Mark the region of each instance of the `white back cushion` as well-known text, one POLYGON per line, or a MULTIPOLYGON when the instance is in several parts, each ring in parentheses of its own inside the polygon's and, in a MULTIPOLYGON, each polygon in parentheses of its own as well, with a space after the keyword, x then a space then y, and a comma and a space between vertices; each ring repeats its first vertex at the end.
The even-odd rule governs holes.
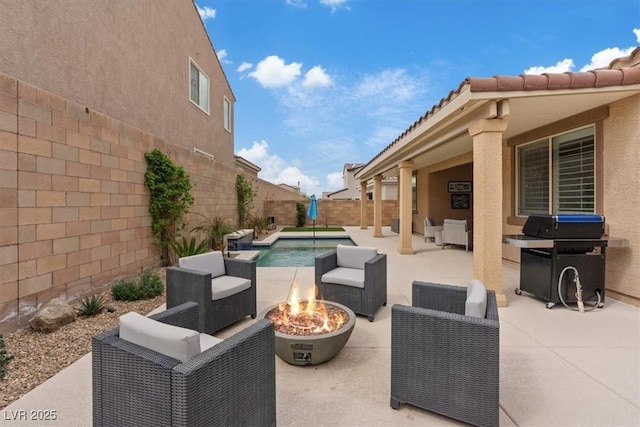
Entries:
POLYGON ((485 318, 486 310, 486 300, 487 298, 486 289, 481 281, 475 279, 471 280, 467 288, 467 296, 465 306, 465 315, 474 317, 485 318))
POLYGON ((179 267, 211 273, 212 278, 218 277, 226 274, 224 263, 223 255, 221 251, 216 251, 212 252, 209 252, 202 254, 185 257, 179 259, 179 267))
POLYGON ((121 339, 128 341, 157 352, 184 362, 201 352, 200 341, 200 336, 198 332, 190 329, 174 326, 157 321, 134 312, 129 312, 119 317, 119 335, 121 339))
POLYGON ((364 269, 364 263, 377 255, 377 249, 370 247, 357 246, 337 245, 337 265, 340 267, 364 269))
POLYGON ((467 224, 467 220, 445 219, 444 220, 444 224, 456 224, 465 225, 465 228, 467 224))

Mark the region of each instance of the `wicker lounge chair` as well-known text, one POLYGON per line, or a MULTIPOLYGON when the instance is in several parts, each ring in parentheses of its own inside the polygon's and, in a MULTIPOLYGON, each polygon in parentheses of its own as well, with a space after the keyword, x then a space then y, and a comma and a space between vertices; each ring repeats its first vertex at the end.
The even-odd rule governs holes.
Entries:
MULTIPOLYGON (((275 336, 272 322, 262 319, 234 335, 183 361, 120 338, 120 327, 92 337, 93 426, 108 426, 169 426, 276 425, 275 364, 275 336)), ((198 304, 190 302, 150 317, 165 324, 197 330, 198 322, 198 304)))
POLYGON ((315 281, 318 291, 319 297, 325 300, 337 302, 348 307, 357 314, 366 315, 369 321, 373 322, 376 311, 387 304, 387 266, 386 254, 379 254, 375 248, 339 245, 336 250, 328 252, 315 258, 315 281))
POLYGON ((167 309, 189 301, 197 302, 200 306, 199 330, 211 334, 245 318, 249 314, 254 320, 257 314, 256 305, 256 262, 223 257, 221 251, 217 251, 193 256, 180 258, 178 267, 167 267, 167 286, 166 297, 167 309))
POLYGON ((465 303, 472 298, 467 296, 467 288, 463 287, 417 282, 413 282, 412 306, 396 305, 392 307, 391 363, 391 407, 395 409, 406 403, 475 425, 484 426, 497 426, 499 421, 499 323, 495 292, 481 287, 481 292, 486 295, 486 309, 479 308, 473 316, 465 314, 465 303))

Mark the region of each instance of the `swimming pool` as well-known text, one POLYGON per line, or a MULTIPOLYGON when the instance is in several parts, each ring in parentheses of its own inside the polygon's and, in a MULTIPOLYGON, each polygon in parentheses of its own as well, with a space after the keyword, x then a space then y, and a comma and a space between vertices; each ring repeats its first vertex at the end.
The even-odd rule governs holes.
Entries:
POLYGON ((252 246, 254 250, 259 250, 259 255, 257 262, 257 267, 313 267, 315 264, 315 257, 327 252, 335 249, 338 244, 355 246, 355 243, 349 238, 316 238, 315 240, 308 238, 301 239, 297 238, 280 238, 270 246, 261 247, 256 245, 252 246))

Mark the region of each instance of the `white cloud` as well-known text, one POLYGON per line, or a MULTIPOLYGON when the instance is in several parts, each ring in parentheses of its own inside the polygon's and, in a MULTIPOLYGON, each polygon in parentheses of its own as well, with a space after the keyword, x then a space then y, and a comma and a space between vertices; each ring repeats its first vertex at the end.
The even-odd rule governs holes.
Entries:
POLYGON ((198 12, 200 15, 203 22, 204 22, 210 19, 214 19, 216 15, 216 10, 210 7, 206 6, 202 8, 196 5, 198 12))
POLYGON ((575 65, 572 59, 565 59, 560 61, 554 65, 546 67, 542 66, 534 66, 529 68, 524 71, 525 74, 532 74, 555 73, 561 73, 569 71, 573 69, 575 65))
POLYGON ((355 96, 359 98, 383 98, 393 105, 398 104, 402 104, 415 96, 421 89, 422 83, 417 79, 413 78, 403 69, 393 69, 391 70, 385 70, 376 75, 366 75, 356 88, 355 96))
POLYGON ((591 58, 591 62, 580 69, 580 71, 584 71, 591 70, 599 68, 607 67, 614 60, 623 57, 628 56, 636 47, 630 47, 626 49, 622 49, 615 47, 605 49, 594 54, 591 58))
POLYGON ((344 179, 342 173, 343 172, 332 172, 334 173, 329 173, 326 178, 328 187, 325 191, 337 190, 343 188, 344 184, 344 179))
POLYGON ((283 183, 292 186, 296 186, 300 183, 301 190, 306 194, 321 194, 321 188, 317 179, 304 173, 296 166, 290 166, 281 158, 277 155, 269 153, 269 146, 267 142, 263 140, 261 141, 254 141, 250 149, 240 149, 236 154, 255 164, 262 169, 259 173, 259 177, 264 180, 277 184, 283 183))
POLYGON ((320 4, 326 6, 330 7, 332 13, 336 11, 336 10, 340 8, 344 8, 348 10, 350 10, 350 9, 347 5, 346 7, 347 0, 320 0, 320 4))
POLYGON ((232 63, 231 62, 230 60, 226 59, 228 55, 228 52, 225 50, 227 49, 222 49, 217 52, 217 56, 220 62, 228 64, 232 63))
POLYGON ((331 77, 327 74, 323 68, 319 66, 313 66, 305 75, 303 86, 308 87, 325 87, 329 86, 333 84, 331 77))
POLYGON ((303 1, 305 0, 286 0, 286 4, 292 6, 302 8, 306 8, 307 6, 307 4, 303 1))
POLYGON ((248 74, 257 80, 263 87, 272 88, 283 87, 295 80, 301 73, 302 64, 294 62, 289 64, 285 64, 284 60, 275 55, 271 55, 260 61, 256 67, 256 70, 248 74))
MULTIPOLYGON (((604 49, 592 55, 591 62, 583 66, 579 71, 586 71, 601 68, 608 67, 613 60, 630 55, 631 53, 638 46, 632 46, 627 48, 623 48, 613 47, 604 49)), ((565 59, 552 66, 534 66, 529 68, 524 71, 525 74, 559 73, 571 71, 576 67, 572 59, 565 59)), ((636 28, 632 30, 636 38, 636 42, 640 43, 640 28, 636 28)))
POLYGON ((253 66, 253 64, 252 63, 244 62, 236 69, 236 71, 241 73, 242 72, 252 68, 253 66))

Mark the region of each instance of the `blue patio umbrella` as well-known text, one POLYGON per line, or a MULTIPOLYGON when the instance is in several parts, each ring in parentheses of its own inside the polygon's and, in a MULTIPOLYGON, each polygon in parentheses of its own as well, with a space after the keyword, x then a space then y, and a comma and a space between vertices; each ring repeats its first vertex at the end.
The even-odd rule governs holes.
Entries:
POLYGON ((310 196, 310 202, 307 214, 313 221, 313 238, 315 244, 315 223, 318 216, 317 201, 315 195, 310 196))

